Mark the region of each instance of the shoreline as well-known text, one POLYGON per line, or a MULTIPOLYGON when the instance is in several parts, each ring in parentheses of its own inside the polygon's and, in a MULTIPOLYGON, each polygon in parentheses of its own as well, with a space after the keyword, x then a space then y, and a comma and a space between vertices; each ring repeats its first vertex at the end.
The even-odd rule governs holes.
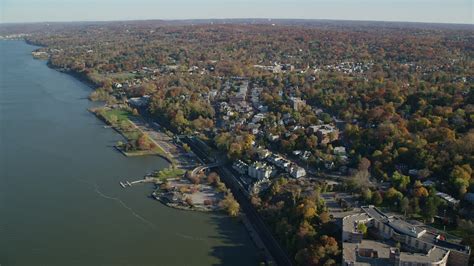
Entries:
MULTIPOLYGON (((166 156, 164 151, 162 147, 156 143, 148 136, 146 137, 156 145, 155 150, 134 150, 130 152, 126 151, 122 148, 117 145, 114 145, 114 148, 127 157, 148 156, 158 156, 166 160, 169 164, 173 165, 175 164, 171 159, 166 156)), ((119 134, 128 142, 130 141, 129 137, 117 126, 112 123, 105 117, 99 113, 99 110, 104 110, 109 107, 105 105, 99 107, 89 108, 88 111, 90 112, 97 118, 113 129, 119 134)), ((134 129, 142 134, 146 134, 142 130, 135 125, 131 120, 127 118, 127 121, 134 126, 134 129)))
MULTIPOLYGON (((35 60, 39 60, 46 61, 46 66, 51 69, 71 76, 88 87, 93 91, 99 87, 98 85, 88 78, 86 74, 72 70, 68 70, 55 67, 50 62, 50 55, 46 58, 38 58, 31 54, 30 56, 35 60)), ((152 156, 156 156, 160 157, 169 163, 170 166, 174 166, 175 164, 172 159, 165 155, 157 152, 153 153, 145 154, 135 154, 124 151, 124 150, 116 145, 113 145, 114 149, 121 153, 124 157, 152 156)), ((123 132, 113 125, 104 117, 98 114, 97 110, 108 106, 102 104, 102 106, 89 108, 87 110, 106 125, 110 127, 127 141, 128 139, 123 132)), ((213 212, 213 210, 209 210, 193 208, 188 208, 179 206, 175 204, 171 204, 166 202, 156 195, 156 190, 149 195, 162 204, 168 207, 178 210, 194 211, 205 212, 213 212)), ((33 43, 23 38, 18 41, 24 41, 26 44, 43 48, 48 47, 40 44, 33 43)), ((87 97, 88 102, 94 102, 91 100, 87 97)), ((37 50, 39 49, 34 49, 32 53, 37 50)), ((136 127, 140 132, 142 131, 136 127)), ((161 150, 162 148, 159 146, 161 150)))
POLYGON ((172 208, 178 210, 189 211, 193 211, 207 213, 219 213, 222 211, 220 210, 215 210, 203 208, 191 207, 179 206, 181 205, 170 203, 168 202, 159 195, 157 195, 156 191, 151 194, 151 195, 154 199, 158 201, 162 204, 170 208, 172 208))
MULTIPOLYGON (((50 58, 51 54, 47 54, 47 58, 38 58, 32 55, 33 59, 37 60, 46 61, 46 66, 50 68, 59 72, 67 74, 72 76, 93 90, 97 89, 100 85, 95 83, 83 72, 79 72, 71 69, 66 69, 57 67, 51 64, 50 58)), ((39 47, 30 52, 32 53, 36 51, 41 48, 47 48, 48 46, 41 44, 32 42, 29 40, 25 38, 20 38, 22 39, 18 39, 18 41, 22 41, 29 45, 39 47)))
POLYGON ((46 65, 50 68, 59 72, 67 74, 72 76, 89 87, 93 90, 97 89, 99 86, 100 85, 96 84, 91 80, 87 77, 87 75, 82 72, 76 72, 78 71, 64 69, 58 68, 50 64, 50 62, 48 58, 46 65))
MULTIPOLYGON (((71 76, 91 89, 91 93, 100 86, 94 83, 87 75, 82 72, 78 72, 73 70, 62 69, 54 66, 50 63, 50 55, 48 55, 48 58, 37 58, 31 54, 30 56, 35 60, 39 60, 46 61, 46 66, 51 69, 71 76)), ((114 149, 121 153, 124 156, 128 157, 149 156, 156 156, 160 157, 166 161, 170 166, 174 166, 175 164, 172 159, 165 155, 157 152, 148 154, 135 154, 127 152, 122 149, 116 145, 113 145, 114 149)), ((162 204, 168 207, 178 210, 194 211, 205 212, 215 212, 217 211, 197 208, 188 208, 179 206, 174 204, 170 204, 165 202, 158 197, 154 191, 149 195, 162 204)), ((86 109, 98 119, 111 128, 119 134, 126 140, 128 140, 124 133, 116 127, 112 125, 103 117, 99 115, 95 112, 98 108, 103 108, 107 105, 102 105, 102 106, 90 108, 86 109)), ((25 42, 26 44, 42 48, 48 47, 40 44, 33 43, 24 38, 18 40, 25 42)), ((93 102, 88 98, 86 99, 90 102, 93 102)), ((37 50, 38 48, 31 51, 33 52, 37 50)))
POLYGON ((131 182, 127 181, 119 183, 124 188, 130 187, 135 184, 142 183, 152 183, 154 186, 154 190, 151 194, 151 197, 168 207, 180 210, 203 212, 225 213, 225 209, 223 209, 220 203, 225 197, 225 192, 220 191, 218 187, 205 182, 194 183, 186 177, 187 172, 182 169, 170 167, 155 171, 144 176, 143 179, 131 182))
MULTIPOLYGON (((262 251, 265 255, 265 256, 270 263, 270 265, 273 265, 274 260, 256 229, 254 225, 250 221, 245 213, 240 209, 235 217, 230 216, 232 215, 225 214, 225 210, 218 208, 215 210, 205 210, 193 208, 186 208, 175 205, 168 204, 164 202, 155 196, 155 190, 153 192, 147 195, 151 196, 161 204, 173 209, 177 210, 186 211, 196 211, 206 213, 212 213, 221 214, 227 216, 231 218, 237 218, 245 229, 255 247, 259 248, 261 253, 262 251)), ((87 75, 82 72, 78 72, 73 70, 67 70, 55 67, 50 63, 49 55, 45 65, 51 69, 70 75, 88 87, 89 87, 91 92, 95 91, 99 86, 92 81, 87 75)), ((35 44, 27 41, 25 38, 24 40, 27 44, 36 46, 41 47, 47 47, 47 46, 35 44)), ((174 164, 169 158, 158 155, 172 165, 174 164)), ((122 132, 113 127, 112 128, 123 137, 122 132)), ((124 154, 122 150, 117 148, 114 144, 114 148, 121 152, 125 156, 129 155, 124 154)), ((103 121, 106 125, 108 123, 97 116, 96 117, 103 121)), ((92 102, 88 97, 87 98, 88 102, 92 102)), ((153 186, 157 187, 156 182, 153 186)), ((36 59, 39 60, 45 60, 43 59, 36 59)))
POLYGON ((189 257, 174 258, 167 255, 188 246, 185 250, 195 260, 213 264, 228 259, 227 254, 240 251, 246 255, 240 260, 245 264, 255 262, 250 237, 243 238, 244 229, 233 221, 213 214, 187 213, 172 210, 148 197, 153 191, 151 184, 137 184, 127 191, 118 186, 119 179, 136 179, 155 169, 165 168, 169 165, 159 157, 125 158, 112 149, 111 144, 123 139, 86 110, 96 104, 84 99, 91 90, 72 78, 47 68, 44 61, 34 61, 30 54, 33 47, 18 41, 6 41, 3 45, 7 53, 1 62, 9 71, 5 72, 5 85, 9 86, 0 97, 7 105, 8 117, 2 117, 5 136, 10 140, 4 147, 16 153, 9 161, 13 171, 0 171, 13 179, 8 184, 9 193, 3 194, 11 201, 3 207, 13 223, 4 233, 4 237, 23 241, 2 242, 1 249, 8 254, 8 258, 0 256, 1 264, 15 261, 27 265, 59 263, 65 264, 74 259, 79 265, 110 264, 155 264, 159 261, 166 265, 194 263, 189 257), (70 235, 74 240, 70 247, 58 252, 64 245, 64 235, 70 235), (230 243, 224 253, 213 253, 218 247, 230 243), (88 256, 98 248, 102 251, 100 256, 88 256), (78 216, 91 216, 91 221, 81 221, 78 216), (129 243, 132 238, 136 245, 117 245, 117 243, 129 243), (25 256, 25 251, 35 249, 31 256, 25 256), (42 204, 31 204, 31 199, 39 200, 42 204), (25 167, 25 160, 30 160, 29 167, 25 167), (111 198, 121 199, 125 205, 111 198), (199 249, 193 249, 192 245, 199 245, 199 249), (242 242, 248 247, 239 247, 242 242), (45 246, 54 248, 40 248, 45 246))

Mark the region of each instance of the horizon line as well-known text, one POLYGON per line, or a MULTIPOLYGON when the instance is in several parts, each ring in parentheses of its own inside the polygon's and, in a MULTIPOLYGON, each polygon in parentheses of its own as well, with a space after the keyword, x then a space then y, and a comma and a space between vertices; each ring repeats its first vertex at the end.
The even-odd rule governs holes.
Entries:
POLYGON ((62 23, 96 23, 119 22, 128 22, 151 21, 176 22, 183 21, 198 21, 215 20, 219 21, 228 20, 266 20, 270 21, 273 20, 280 21, 284 20, 289 21, 328 21, 355 22, 372 22, 395 23, 402 23, 425 24, 433 24, 456 25, 474 25, 474 21, 468 22, 441 22, 419 21, 386 20, 377 20, 365 19, 361 20, 357 19, 342 19, 320 18, 266 18, 262 17, 258 18, 246 17, 240 18, 186 18, 166 19, 154 18, 132 19, 104 20, 75 20, 65 21, 67 20, 49 21, 46 20, 42 21, 30 21, 8 22, 0 21, 0 25, 15 24, 27 24, 62 23))

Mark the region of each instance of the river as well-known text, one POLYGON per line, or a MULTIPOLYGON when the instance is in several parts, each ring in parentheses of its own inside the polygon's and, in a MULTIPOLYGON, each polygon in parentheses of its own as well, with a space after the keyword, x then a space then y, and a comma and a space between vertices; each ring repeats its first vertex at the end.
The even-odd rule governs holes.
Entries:
POLYGON ((123 138, 113 130, 104 128, 104 124, 86 110, 94 104, 86 99, 91 89, 73 77, 48 68, 45 62, 31 58, 31 51, 37 48, 20 41, 0 41, 0 265, 234 265, 257 265, 256 249, 243 225, 234 219, 221 215, 181 211, 169 208, 150 198, 151 185, 139 185, 125 189, 120 188, 119 181, 139 179, 147 172, 168 166, 164 160, 156 156, 127 158, 115 151, 112 145, 123 138))

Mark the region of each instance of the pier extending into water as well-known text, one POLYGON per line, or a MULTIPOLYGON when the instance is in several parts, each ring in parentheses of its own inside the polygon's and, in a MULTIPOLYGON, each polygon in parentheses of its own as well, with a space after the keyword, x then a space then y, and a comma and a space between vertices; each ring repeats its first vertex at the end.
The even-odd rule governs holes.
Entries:
POLYGON ((122 188, 131 187, 133 185, 143 183, 151 183, 155 182, 155 179, 150 177, 144 177, 146 178, 134 181, 123 181, 125 182, 120 181, 119 183, 122 188))

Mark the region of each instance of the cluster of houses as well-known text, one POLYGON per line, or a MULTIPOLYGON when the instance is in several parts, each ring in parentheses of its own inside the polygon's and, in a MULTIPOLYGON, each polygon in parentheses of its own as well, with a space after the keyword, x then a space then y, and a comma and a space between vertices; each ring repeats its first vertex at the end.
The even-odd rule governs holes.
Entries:
MULTIPOLYGON (((319 144, 325 145, 333 142, 339 139, 339 129, 332 123, 325 123, 319 119, 318 124, 306 127, 299 125, 293 116, 289 113, 282 114, 279 120, 273 122, 272 126, 266 123, 266 119, 269 115, 267 106, 262 102, 260 98, 263 88, 256 86, 249 86, 249 81, 241 78, 234 77, 226 81, 220 91, 216 93, 215 102, 217 118, 217 127, 229 131, 237 129, 242 130, 246 130, 257 137, 264 138, 270 143, 276 143, 282 138, 288 138, 297 131, 303 130, 309 135, 314 134, 317 138, 319 144), (287 131, 282 134, 272 132, 267 129, 277 125, 286 127, 287 131)), ((269 176, 275 171, 270 168, 274 168, 287 173, 294 178, 298 178, 306 175, 305 169, 288 160, 276 155, 260 156, 260 160, 266 160, 267 165, 256 164, 256 165, 245 166, 240 163, 236 163, 236 167, 239 173, 243 173, 255 179, 260 180, 260 177, 269 176)), ((309 107, 316 115, 320 115, 323 111, 319 109, 308 106, 305 100, 295 96, 291 96, 287 98, 290 106, 294 111, 298 112, 309 107)), ((340 146, 333 149, 333 153, 337 156, 337 161, 343 165, 348 162, 345 147, 340 146)), ((292 153, 303 161, 307 161, 313 154, 310 150, 302 151, 296 150, 292 153)), ((331 161, 324 165, 328 169, 334 169, 335 163, 331 161)))
POLYGON ((251 89, 251 95, 250 100, 254 108, 262 113, 264 113, 268 111, 268 106, 262 104, 260 100, 260 96, 263 90, 263 88, 255 87, 251 89))
MULTIPOLYGON (((346 61, 335 64, 320 66, 316 65, 312 67, 314 73, 320 72, 323 69, 329 71, 334 71, 341 72, 347 74, 360 74, 364 73, 370 69, 375 64, 372 62, 359 62, 346 61)), ((273 65, 254 65, 255 68, 265 70, 269 72, 277 74, 278 73, 285 73, 289 72, 306 73, 310 69, 309 66, 305 69, 296 69, 294 65, 288 64, 283 64, 275 62, 273 65)))
POLYGON ((275 154, 270 154, 266 159, 268 162, 284 171, 294 178, 298 178, 306 176, 306 170, 293 162, 287 159, 286 159, 279 155, 275 154))
POLYGON ((17 40, 24 39, 26 37, 30 36, 31 34, 20 33, 20 34, 1 35, 0 36, 0 40, 17 40))
POLYGON ((252 117, 253 113, 253 108, 246 102, 240 102, 236 104, 228 103, 223 101, 218 104, 218 123, 219 127, 229 130, 246 125, 247 121, 252 117))
POLYGON ((191 75, 196 74, 203 75, 207 74, 211 71, 214 71, 214 66, 206 66, 200 67, 196 65, 194 65, 187 67, 180 65, 175 64, 172 64, 168 65, 162 65, 157 68, 152 68, 144 67, 140 70, 136 70, 135 73, 145 74, 143 75, 150 74, 152 75, 157 74, 168 74, 178 72, 186 72, 191 75))
POLYGON ((216 93, 215 100, 217 100, 217 123, 219 127, 229 130, 246 125, 248 120, 251 118, 254 113, 254 109, 247 100, 249 84, 248 80, 235 77, 227 81, 224 85, 222 90, 216 93))
POLYGON ((275 154, 266 149, 260 148, 256 150, 259 160, 248 164, 240 160, 235 161, 232 166, 234 170, 243 176, 249 176, 252 180, 252 185, 248 190, 255 191, 259 191, 257 188, 260 184, 268 182, 270 178, 281 172, 289 174, 292 178, 300 178, 306 176, 306 170, 295 163, 277 154, 275 154))
POLYGON ((331 71, 335 71, 345 73, 343 74, 347 74, 360 73, 361 74, 365 72, 371 68, 374 64, 373 62, 369 62, 365 63, 361 62, 357 62, 345 61, 347 62, 342 62, 338 64, 324 66, 324 69, 331 71))
POLYGON ((320 124, 322 125, 317 125, 309 126, 308 128, 309 132, 315 134, 318 138, 319 142, 323 144, 327 144, 336 140, 339 139, 339 131, 334 125, 330 124, 320 124))
POLYGON ((282 73, 291 72, 295 70, 294 66, 290 64, 281 64, 276 62, 272 65, 254 65, 255 68, 261 69, 274 73, 282 73))
MULTIPOLYGON (((247 93, 249 85, 249 84, 248 80, 243 80, 233 88, 237 87, 235 88, 238 90, 230 95, 229 96, 229 103, 234 104, 234 105, 243 102, 245 102, 247 98, 247 93)), ((231 89, 229 87, 229 83, 226 83, 226 89, 227 91, 231 89)))
MULTIPOLYGON (((215 70, 213 66, 207 66, 201 67, 194 65, 190 66, 189 68, 185 68, 179 65, 162 65, 156 68, 144 67, 129 72, 133 77, 121 83, 117 82, 113 84, 114 93, 116 93, 116 96, 125 96, 124 90, 134 87, 139 86, 145 82, 157 80, 158 75, 162 75, 171 74, 177 72, 186 72, 191 75, 195 74, 204 75, 215 70)), ((94 50, 88 50, 87 53, 92 53, 94 50)), ((106 72, 105 74, 114 74, 106 72)), ((50 51, 51 54, 51 48, 50 51)), ((217 91, 214 92, 217 93, 217 91)))

